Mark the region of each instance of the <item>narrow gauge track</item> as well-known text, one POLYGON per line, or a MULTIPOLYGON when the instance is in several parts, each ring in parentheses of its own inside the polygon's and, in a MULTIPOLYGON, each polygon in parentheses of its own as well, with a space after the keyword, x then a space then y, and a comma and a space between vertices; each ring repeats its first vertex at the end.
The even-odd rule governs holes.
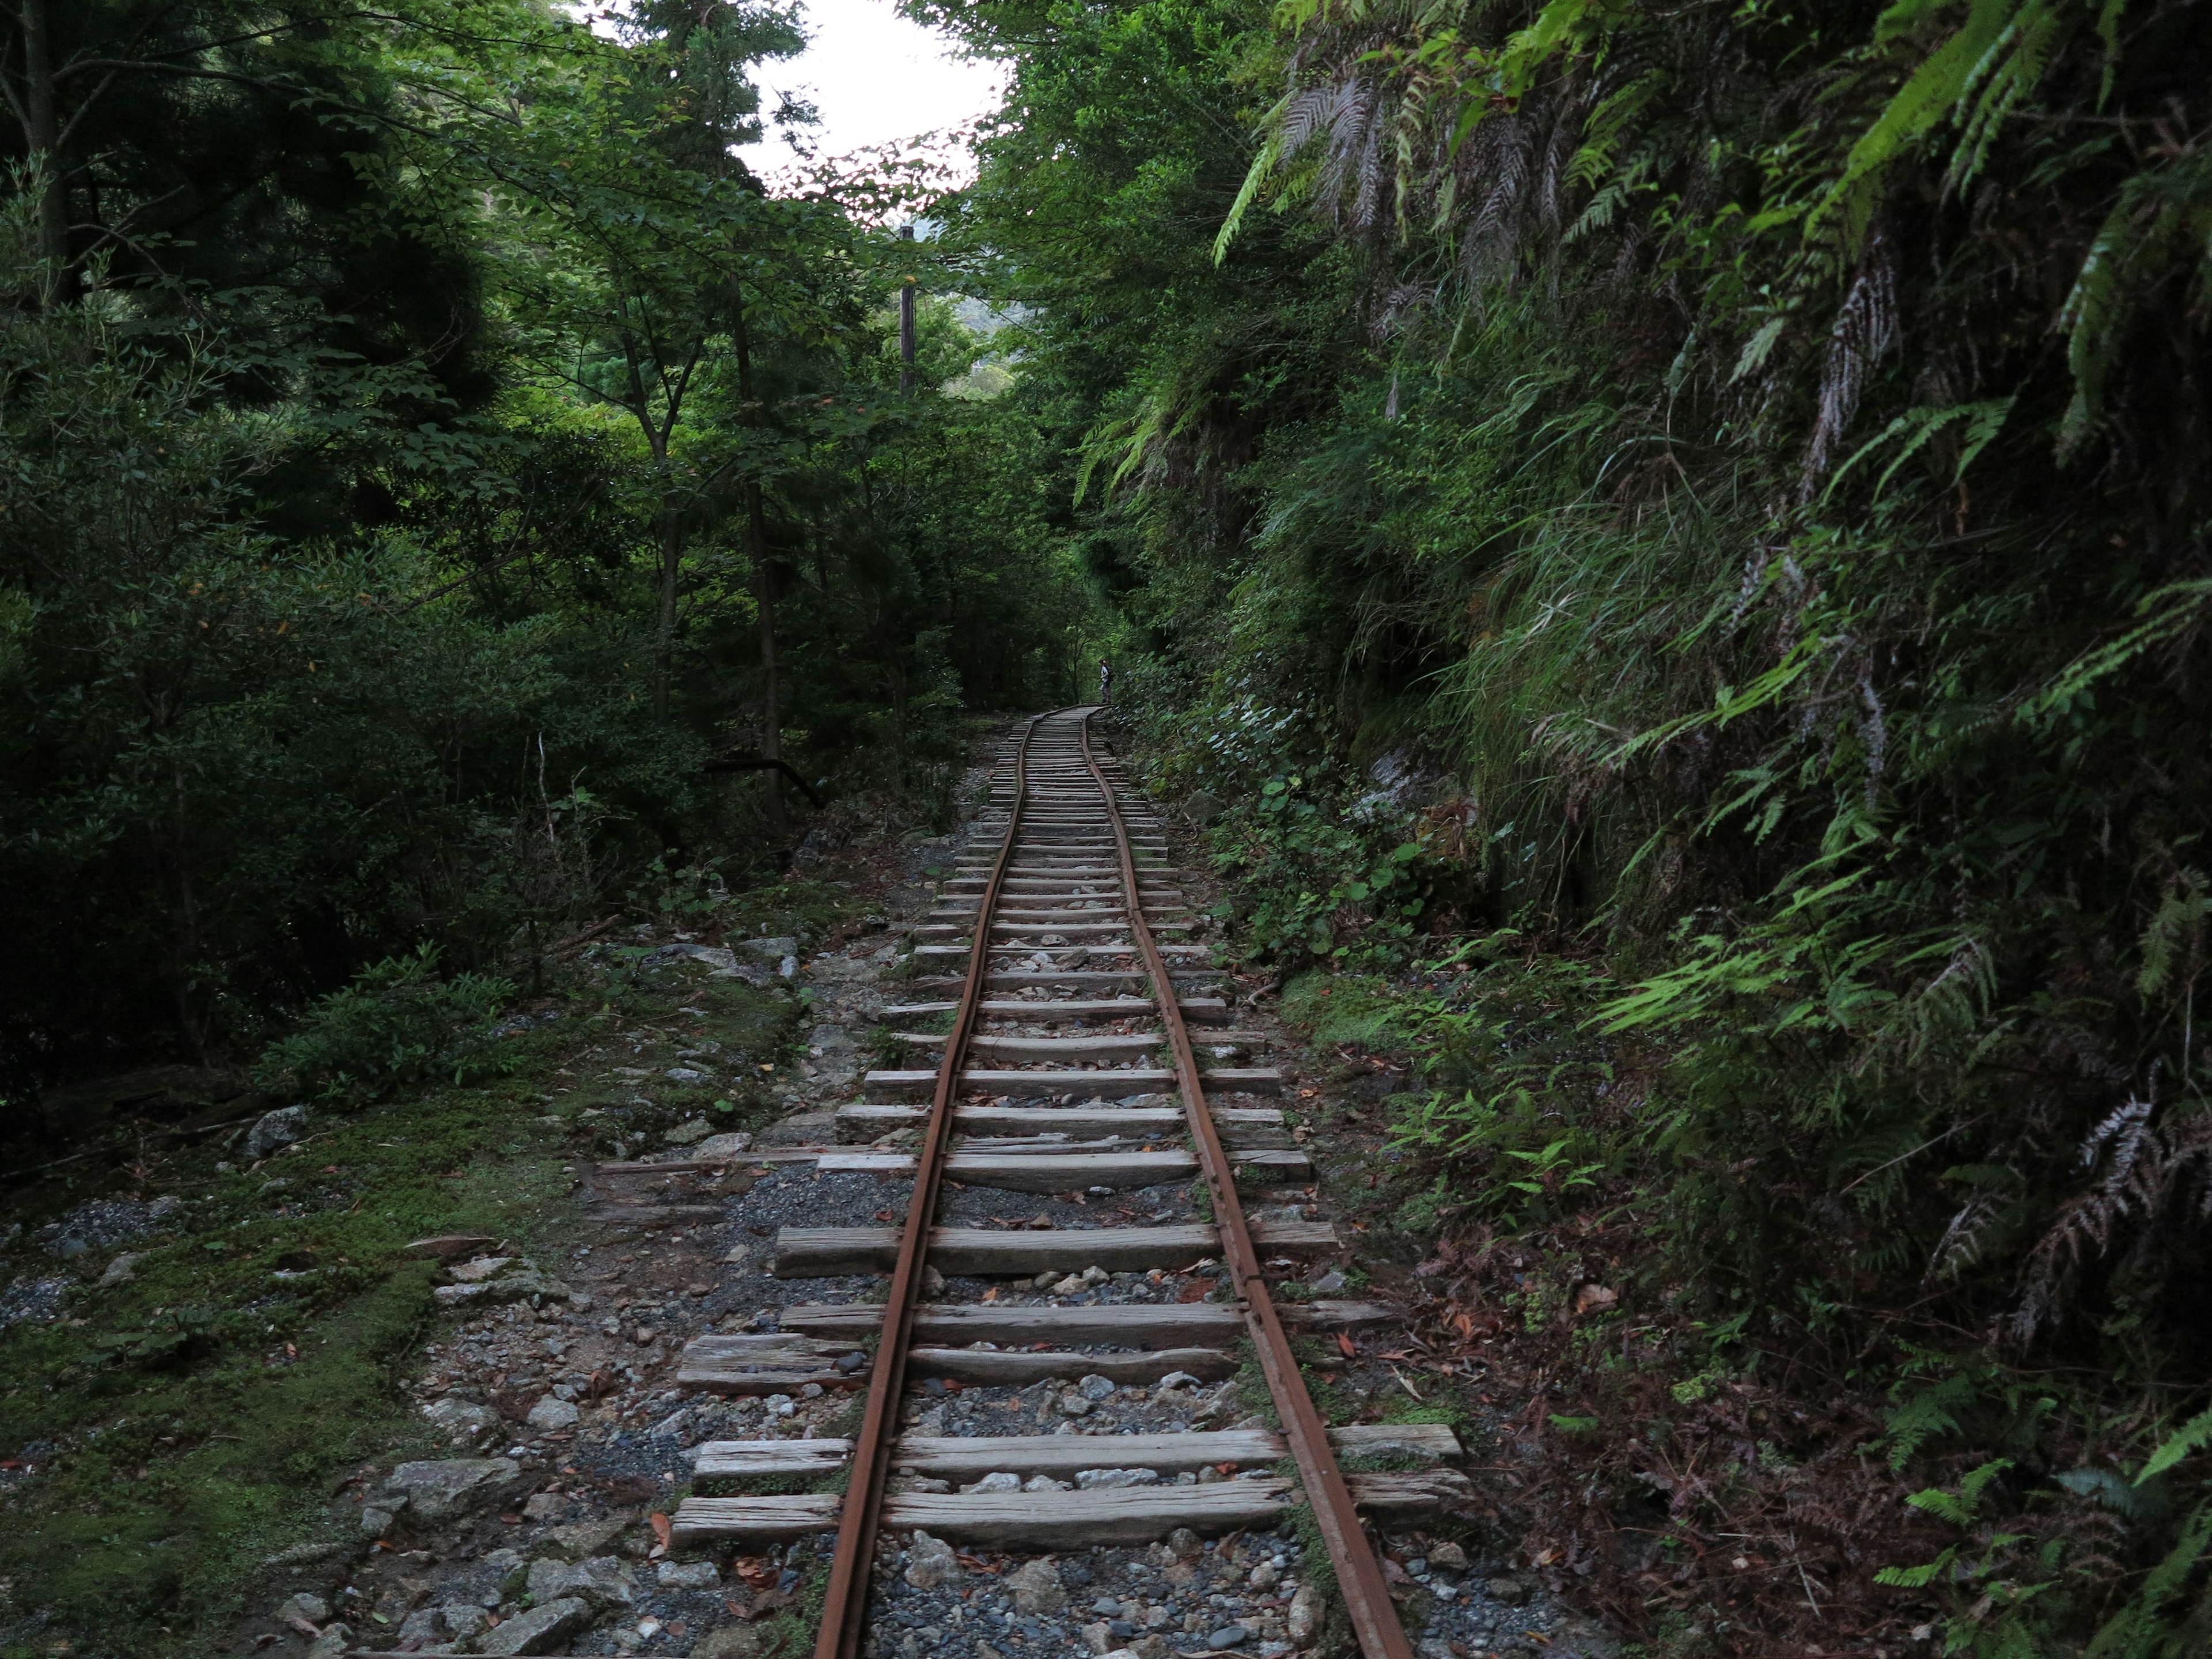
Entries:
MULTIPOLYGON (((699 1481, 848 1474, 843 1493, 687 1498, 673 1519, 679 1542, 768 1541, 836 1529, 816 1659, 894 1653, 890 1632, 870 1639, 871 1580, 893 1563, 899 1534, 1039 1552, 1279 1527, 1302 1502, 1327 1552, 1352 1632, 1367 1659, 1413 1659, 1359 1516, 1408 1520, 1434 1510, 1455 1477, 1342 1474, 1336 1453, 1392 1449, 1450 1458, 1459 1448, 1441 1427, 1328 1429, 1304 1389, 1286 1321, 1310 1333, 1388 1322, 1392 1310, 1354 1302, 1273 1304, 1266 1272, 1339 1247, 1327 1223, 1247 1223, 1238 1183, 1311 1178, 1276 1109, 1227 1103, 1280 1091, 1272 1069, 1200 1064, 1189 1025, 1227 1024, 1227 1002, 1190 993, 1211 971, 1206 946, 1170 939, 1194 927, 1157 817, 1125 797, 1118 760, 1097 752, 1087 707, 1034 718, 1013 738, 974 842, 917 936, 916 962, 963 970, 915 983, 958 988, 958 997, 887 1010, 902 1023, 947 1019, 944 1032, 901 1031, 907 1046, 942 1050, 933 1068, 870 1072, 864 1101, 837 1113, 839 1138, 867 1148, 817 1152, 818 1167, 915 1177, 902 1225, 781 1230, 776 1241, 779 1278, 887 1273, 884 1304, 793 1305, 774 1334, 699 1337, 686 1352, 678 1384, 727 1394, 866 1383, 866 1413, 854 1440, 712 1442, 697 1449, 699 1481), (1237 1370, 1238 1339, 1248 1342, 1282 1426, 1141 1436, 901 1434, 909 1385, 1011 1387, 1079 1376, 1122 1385, 1218 1380, 1237 1370), (941 1224, 947 1178, 959 1187, 1107 1194, 1202 1181, 1211 1223, 1000 1231, 941 1224), (1212 1266, 1226 1300, 1103 1303, 1082 1295, 1001 1307, 982 1280, 1187 1270, 1212 1266), (1160 1483, 1073 1491, 1050 1476, 1142 1464, 1160 1483), (969 1486, 1000 1471, 1025 1479, 1018 1492, 969 1486), (1288 1453, 1297 1482, 1265 1472, 1288 1453)), ((1238 1031, 1206 1040, 1233 1059, 1238 1031)))

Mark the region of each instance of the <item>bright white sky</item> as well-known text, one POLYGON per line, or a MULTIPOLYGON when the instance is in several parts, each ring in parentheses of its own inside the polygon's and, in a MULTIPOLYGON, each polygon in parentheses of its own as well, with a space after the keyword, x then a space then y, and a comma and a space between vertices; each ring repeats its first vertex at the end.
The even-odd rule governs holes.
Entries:
MULTIPOLYGON (((755 75, 764 92, 763 108, 772 111, 785 94, 803 97, 818 106, 822 121, 805 135, 818 155, 828 158, 957 125, 998 107, 1004 73, 997 65, 963 60, 951 39, 901 17, 890 0, 805 0, 805 21, 811 44, 801 57, 760 66, 755 75)), ((772 124, 766 140, 741 152, 750 166, 764 174, 782 171, 798 159, 772 124)))

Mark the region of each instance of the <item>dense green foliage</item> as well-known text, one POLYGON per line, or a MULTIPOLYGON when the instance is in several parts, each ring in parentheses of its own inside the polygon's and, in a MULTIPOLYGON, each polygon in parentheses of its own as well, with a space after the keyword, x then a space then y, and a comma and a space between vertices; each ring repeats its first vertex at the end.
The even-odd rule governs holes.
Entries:
POLYGON ((1492 1225, 1532 1224, 1504 1177, 1545 1159, 1547 1203, 1643 1206, 1650 1291, 1723 1333, 1720 1364, 1821 1350, 1870 1389, 1951 1387, 1905 1462, 1946 1486, 1917 1509, 1977 1535, 1966 1558, 1892 1581, 1905 1623, 1948 1612, 1954 1649, 2179 1655, 2203 1644, 2203 1460, 2176 1456, 2157 1501, 2114 1498, 2203 1392, 2212 1128, 2197 994, 2205 961, 2207 482, 2212 10, 2199 3, 1486 4, 1169 0, 1105 6, 921 3, 1014 70, 1007 110, 952 223, 1024 306, 1029 379, 1064 387, 1087 567, 1119 607, 1139 704, 1156 714, 1163 788, 1215 797, 1224 866, 1256 876, 1249 942, 1279 960, 1401 963, 1437 936, 1519 932, 1408 1012, 1441 1092, 1413 1097, 1405 1127, 1492 1225), (2003 1401, 2051 1368, 2094 1380, 2026 1428, 2003 1401))
POLYGON ((1037 428, 1006 402, 937 394, 985 349, 943 303, 925 306, 922 391, 899 394, 893 302, 902 276, 941 282, 880 225, 915 199, 901 176, 856 176, 774 194, 733 156, 763 123, 754 69, 799 46, 795 15, 771 4, 636 5, 596 33, 532 0, 442 0, 359 13, 304 3, 20 0, 6 8, 0 262, 0 1098, 142 1055, 249 1060, 291 1010, 375 961, 437 945, 448 964, 537 983, 544 947, 602 915, 646 861, 709 861, 740 881, 781 874, 798 839, 787 775, 829 801, 828 838, 901 810, 944 813, 963 751, 957 712, 1064 696, 1080 610, 1036 492, 1037 428))

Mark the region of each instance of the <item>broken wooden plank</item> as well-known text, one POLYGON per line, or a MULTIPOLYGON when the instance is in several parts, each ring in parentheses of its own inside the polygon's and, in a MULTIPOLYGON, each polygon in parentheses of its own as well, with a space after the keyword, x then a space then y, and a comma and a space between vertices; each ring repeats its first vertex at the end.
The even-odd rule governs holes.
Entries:
MULTIPOLYGON (((1065 1107, 955 1106, 955 1131, 975 1135, 1101 1134, 1117 1133, 1135 1139, 1181 1135, 1187 1122, 1182 1109, 1174 1105, 1130 1107, 1099 1103, 1065 1107)), ((900 1129, 922 1127, 929 1113, 924 1107, 864 1103, 840 1108, 834 1115, 838 1139, 848 1144, 873 1141, 900 1129)), ((1279 1108, 1226 1108, 1209 1103, 1212 1116, 1224 1141, 1233 1147, 1288 1142, 1281 1129, 1283 1119, 1279 1108)))
MULTIPOLYGON (((923 1304, 915 1310, 913 1340, 939 1345, 962 1345, 983 1340, 1006 1345, 1048 1341, 1073 1346, 1099 1344, 1143 1349, 1234 1340, 1243 1333, 1244 1322, 1235 1308, 1225 1304, 1195 1304, 999 1306, 966 1304, 923 1304)), ((860 1339, 880 1329, 883 1311, 878 1303, 842 1305, 799 1304, 781 1310, 785 1329, 828 1338, 860 1339)))
POLYGON ((1207 1348, 1171 1348, 1115 1354, 1064 1352, 928 1346, 910 1349, 908 1369, 916 1376, 941 1377, 978 1386, 1022 1387, 1055 1378, 1072 1383, 1086 1375, 1103 1375, 1117 1384, 1153 1383, 1180 1370, 1207 1382, 1218 1381, 1234 1375, 1239 1362, 1231 1352, 1207 1348))
MULTIPOLYGON (((1084 1191, 1100 1187, 1126 1191, 1195 1178, 1196 1157, 1185 1150, 1172 1149, 1155 1152, 1093 1151, 1018 1152, 952 1152, 945 1162, 945 1177, 963 1185, 1042 1194, 1084 1191)), ((1297 1151, 1231 1152, 1231 1157, 1239 1176, 1252 1182, 1306 1180, 1312 1173, 1310 1160, 1297 1151)), ((871 1151, 823 1154, 817 1166, 824 1172, 895 1174, 911 1173, 916 1162, 912 1153, 871 1151)))
POLYGON ((1357 1506, 1379 1521, 1403 1522, 1466 1509, 1474 1503, 1474 1488, 1468 1476, 1455 1469, 1437 1468, 1415 1472, 1350 1474, 1346 1478, 1357 1506))
MULTIPOLYGON (((1061 1093, 1162 1092, 1176 1087, 1176 1073, 1166 1068, 1132 1067, 1091 1071, 1066 1070, 965 1069, 957 1085, 963 1093, 1026 1097, 1061 1093)), ((892 1101, 927 1099, 934 1093, 939 1071, 930 1070, 878 1070, 866 1073, 862 1085, 870 1094, 892 1101)), ((1282 1086, 1282 1073, 1273 1067, 1215 1067, 1202 1072, 1202 1083, 1208 1092, 1279 1095, 1282 1086)))
POLYGON ((801 1494, 778 1497, 687 1498, 682 1501, 672 1521, 672 1542, 679 1546, 721 1540, 769 1542, 836 1528, 842 1499, 838 1494, 801 1494))
POLYGON ((885 1498, 881 1524, 895 1532, 920 1528, 935 1536, 966 1542, 1019 1543, 1038 1548, 1146 1542, 1182 1526, 1204 1534, 1273 1526, 1288 1499, 1289 1482, 1270 1476, 1211 1484, 1033 1493, 902 1493, 885 1498))
MULTIPOLYGON (((1093 1265, 1110 1272, 1184 1266, 1219 1249, 1214 1228, 1199 1223, 1161 1226, 1007 1231, 939 1226, 930 1234, 928 1261, 942 1273, 1003 1274, 1079 1272, 1093 1265)), ((900 1233, 891 1227, 786 1228, 778 1231, 774 1273, 779 1278, 819 1277, 889 1272, 896 1256, 900 1233)), ((1341 1244, 1329 1223, 1255 1222, 1250 1231, 1264 1255, 1330 1253, 1341 1244)))
POLYGON ((1027 1478, 1040 1474, 1065 1480, 1083 1470, 1106 1468, 1148 1468, 1169 1474, 1228 1463, 1249 1468, 1271 1464, 1285 1454, 1280 1435, 1262 1428, 1204 1432, 944 1437, 904 1435, 896 1443, 890 1463, 895 1470, 972 1483, 988 1474, 1005 1472, 1027 1478))
POLYGON ((773 1475, 817 1475, 835 1473, 851 1459, 854 1442, 848 1438, 814 1439, 718 1441, 702 1443, 691 1452, 699 1477, 738 1478, 773 1475))
MULTIPOLYGON (((913 1340, 950 1346, 988 1340, 1003 1346, 1046 1341, 1073 1346, 1093 1344, 1150 1348, 1233 1340, 1245 1328, 1243 1316, 1231 1304, 1206 1303, 1004 1305, 967 1304, 924 1304, 915 1310, 913 1340)), ((859 1340, 879 1331, 883 1311, 878 1303, 794 1304, 781 1310, 783 1329, 829 1340, 859 1340)), ((1336 1331, 1397 1322, 1402 1311, 1382 1302, 1325 1301, 1278 1304, 1279 1319, 1294 1330, 1336 1331)))
POLYGON ((693 1338, 682 1351, 675 1379, 677 1387, 728 1395, 763 1395, 777 1393, 793 1394, 810 1381, 828 1388, 864 1382, 868 1374, 865 1352, 851 1344, 821 1340, 791 1331, 766 1334, 709 1334, 693 1338))
POLYGON ((1347 1425, 1328 1431, 1340 1456, 1397 1455, 1417 1457, 1430 1463, 1456 1462, 1464 1457, 1465 1450, 1451 1426, 1441 1424, 1377 1424, 1347 1425))

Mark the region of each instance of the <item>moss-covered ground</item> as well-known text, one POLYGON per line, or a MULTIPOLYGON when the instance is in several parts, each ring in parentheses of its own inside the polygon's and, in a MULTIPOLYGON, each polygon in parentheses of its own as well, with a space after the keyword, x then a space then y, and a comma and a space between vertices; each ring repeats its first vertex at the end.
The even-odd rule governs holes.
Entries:
MULTIPOLYGON (((484 1087, 446 1087, 347 1114, 316 1110, 307 1140, 249 1166, 228 1139, 147 1158, 110 1177, 17 1189, 0 1218, 29 1221, 0 1274, 71 1277, 58 1319, 20 1321, 0 1335, 0 1653, 11 1659, 66 1651, 91 1658, 201 1653, 236 1614, 250 1579, 271 1554, 323 1539, 328 1498, 364 1463, 430 1445, 400 1393, 434 1319, 431 1264, 407 1254, 410 1241, 444 1234, 481 1235, 522 1254, 548 1247, 574 1219, 581 1159, 648 1143, 684 1116, 707 1114, 716 1128, 742 1128, 770 1115, 776 1072, 788 1064, 806 1012, 802 991, 720 978, 688 962, 655 963, 621 934, 530 1008, 537 1022, 508 1039, 505 1074, 484 1087), (40 1253, 36 1225, 94 1199, 181 1200, 164 1231, 62 1264, 40 1253), (752 1087, 686 1088, 661 1080, 681 1051, 710 1043, 744 1058, 752 1087), (127 1283, 98 1283, 121 1251, 138 1256, 127 1283)), ((660 919, 710 939, 783 934, 817 940, 859 913, 855 895, 831 882, 796 882, 660 919)))

